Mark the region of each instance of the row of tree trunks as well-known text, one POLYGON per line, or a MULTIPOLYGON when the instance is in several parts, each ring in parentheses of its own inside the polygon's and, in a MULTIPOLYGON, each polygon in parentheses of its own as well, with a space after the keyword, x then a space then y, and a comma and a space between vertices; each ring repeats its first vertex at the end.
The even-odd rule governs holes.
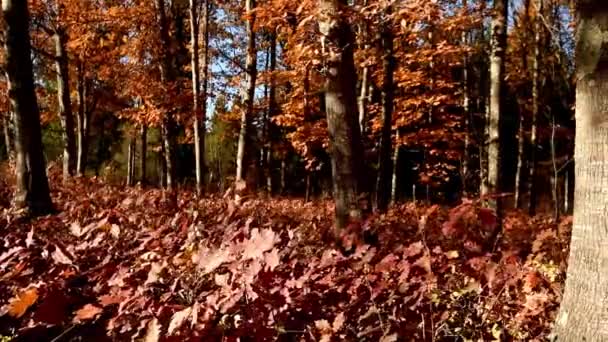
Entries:
POLYGON ((5 23, 6 70, 9 86, 10 101, 14 117, 16 164, 16 182, 15 205, 19 207, 27 207, 32 214, 46 214, 54 209, 51 201, 42 144, 40 119, 40 115, 35 92, 29 30, 29 13, 26 1, 2 0, 2 11, 5 23))
POLYGON ((236 173, 236 182, 244 182, 252 158, 251 147, 251 123, 253 116, 255 89, 257 74, 257 63, 256 36, 254 28, 255 20, 256 16, 254 11, 256 6, 256 0, 246 0, 245 8, 247 15, 246 27, 247 37, 246 75, 244 93, 243 95, 245 108, 242 110, 239 137, 237 150, 236 173))

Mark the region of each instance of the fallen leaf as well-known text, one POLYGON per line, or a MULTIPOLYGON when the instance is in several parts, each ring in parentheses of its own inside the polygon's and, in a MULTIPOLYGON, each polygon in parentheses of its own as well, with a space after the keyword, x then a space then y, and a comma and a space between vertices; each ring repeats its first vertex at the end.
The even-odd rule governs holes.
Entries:
POLYGON ((386 335, 382 336, 382 337, 379 342, 393 342, 397 341, 398 337, 398 334, 396 333, 394 333, 390 335, 386 335))
POLYGON ((93 319, 97 317, 103 310, 103 309, 91 304, 86 304, 86 305, 77 311, 76 310, 76 314, 74 318, 74 322, 81 322, 93 319))
POLYGON ((24 315, 27 310, 37 301, 38 297, 38 288, 30 288, 20 293, 10 301, 8 309, 8 314, 13 317, 18 318, 24 315))
POLYGON ((118 225, 114 224, 112 224, 110 228, 110 235, 116 239, 118 239, 120 235, 120 229, 118 225))
POLYGON ((146 279, 145 284, 146 285, 152 284, 158 282, 161 273, 163 269, 163 266, 159 263, 152 263, 146 279))
POLYGON ((26 245, 28 248, 32 246, 34 243, 33 234, 34 236, 34 228, 32 227, 30 231, 27 235, 27 237, 25 241, 26 245))
POLYGON ((179 330, 190 317, 192 311, 192 307, 187 307, 189 308, 184 309, 173 314, 173 315, 169 324, 168 331, 167 331, 169 335, 173 335, 177 330, 179 330))
POLYGON ((161 327, 159 323, 157 318, 154 318, 148 322, 146 334, 144 338, 144 342, 158 342, 160 338, 160 331, 161 327))
POLYGON ((336 332, 340 331, 343 326, 345 322, 345 317, 344 312, 340 312, 335 318, 332 326, 332 330, 335 332, 336 332))
POLYGON ((51 256, 55 262, 59 264, 72 265, 73 263, 71 259, 61 250, 59 246, 55 246, 55 249, 51 256))
POLYGON ((274 248, 273 250, 265 254, 265 260, 266 266, 268 270, 273 271, 280 263, 280 259, 277 248, 274 248))

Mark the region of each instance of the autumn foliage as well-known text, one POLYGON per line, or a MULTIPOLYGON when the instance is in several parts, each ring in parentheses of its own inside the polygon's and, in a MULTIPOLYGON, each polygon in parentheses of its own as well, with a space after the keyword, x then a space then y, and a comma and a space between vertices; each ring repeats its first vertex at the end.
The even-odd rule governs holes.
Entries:
MULTIPOLYGON (((159 190, 116 188, 95 179, 75 179, 66 186, 53 188, 53 198, 62 213, 29 221, 22 219, 17 211, 4 207, 0 220, 3 242, 0 248, 0 335, 35 341, 81 336, 87 340, 204 341, 250 338, 256 341, 292 340, 313 341, 349 340, 366 341, 448 341, 458 337, 467 340, 542 340, 550 330, 562 288, 570 226, 568 217, 557 224, 541 217, 532 218, 515 211, 506 217, 503 240, 489 252, 485 241, 495 222, 493 214, 469 201, 454 209, 411 204, 396 205, 387 213, 348 227, 340 247, 327 242, 333 216, 330 202, 305 203, 296 199, 253 199, 236 206, 231 199, 220 196, 201 198, 188 191, 181 191, 175 208, 159 190)), ((6 207, 8 192, 3 191, 0 203, 6 207)), ((59 177, 59 170, 51 170, 51 178, 59 177)))

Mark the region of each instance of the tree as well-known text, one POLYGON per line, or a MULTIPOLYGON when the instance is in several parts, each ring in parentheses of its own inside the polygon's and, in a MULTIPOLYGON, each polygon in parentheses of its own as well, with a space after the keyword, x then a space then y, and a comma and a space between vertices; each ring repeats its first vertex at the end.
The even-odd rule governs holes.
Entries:
POLYGON ((608 46, 604 43, 608 30, 608 7, 604 1, 596 0, 581 0, 576 3, 577 18, 576 67, 576 106, 575 171, 576 175, 573 228, 565 289, 555 331, 559 341, 608 341, 606 313, 607 308, 606 295, 608 291, 608 255, 605 247, 608 242, 608 220, 605 209, 608 204, 608 195, 604 192, 608 181, 608 122, 605 113, 605 98, 608 91, 608 46))
MULTIPOLYGON (((508 0, 494 0, 494 10, 491 27, 491 45, 490 68, 490 103, 488 121, 489 138, 488 147, 488 190, 490 194, 495 195, 502 191, 501 176, 500 172, 501 168, 502 149, 501 144, 501 132, 503 129, 503 115, 504 75, 504 69, 506 45, 507 16, 508 0)), ((500 197, 490 201, 490 205, 500 213, 502 204, 500 197)))
POLYGON ((6 61, 6 68, 9 84, 10 101, 14 115, 16 162, 17 188, 14 200, 16 206, 28 208, 32 214, 45 214, 53 210, 46 173, 46 164, 43 156, 39 108, 37 104, 33 74, 29 28, 29 13, 26 1, 2 0, 2 11, 6 24, 5 39, 6 61))
POLYGON ((200 63, 199 48, 200 18, 198 13, 199 1, 193 0, 189 0, 189 9, 191 33, 191 45, 192 53, 191 57, 192 71, 193 103, 194 127, 195 164, 196 186, 199 193, 203 191, 204 181, 205 159, 204 160, 205 142, 206 100, 208 69, 208 47, 209 37, 208 33, 209 29, 209 8, 208 1, 204 0, 202 4, 204 11, 202 15, 203 23, 203 32, 204 36, 203 41, 204 46, 203 49, 203 95, 201 99, 200 63))
POLYGON ((363 170, 362 145, 358 118, 356 90, 356 74, 353 53, 354 37, 348 22, 343 19, 342 7, 346 5, 346 1, 330 0, 318 0, 319 14, 318 21, 325 63, 325 104, 330 145, 336 221, 335 225, 338 230, 345 228, 351 219, 357 219, 361 217, 362 213, 359 203, 359 197, 363 191, 362 186, 361 171, 363 170))
POLYGON ((251 122, 253 118, 254 101, 257 72, 257 62, 256 39, 254 27, 256 15, 254 11, 256 4, 256 0, 246 0, 246 10, 248 18, 246 23, 247 41, 246 73, 246 77, 244 93, 244 101, 245 107, 242 112, 241 119, 241 124, 238 142, 236 178, 237 181, 244 181, 246 172, 250 162, 251 157, 251 122))

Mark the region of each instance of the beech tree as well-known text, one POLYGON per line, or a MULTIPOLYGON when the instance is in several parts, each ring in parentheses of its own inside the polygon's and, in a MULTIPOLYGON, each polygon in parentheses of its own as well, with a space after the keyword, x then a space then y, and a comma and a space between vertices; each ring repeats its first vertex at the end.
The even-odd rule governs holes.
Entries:
POLYGON ((605 98, 608 91, 608 47, 605 43, 605 38, 608 33, 608 7, 603 0, 579 0, 576 4, 577 31, 576 54, 576 119, 577 129, 575 147, 575 170, 576 176, 573 225, 566 283, 562 302, 556 325, 557 341, 608 341, 608 334, 606 312, 608 308, 606 297, 608 290, 608 257, 605 246, 608 242, 608 220, 605 209, 608 205, 608 196, 605 191, 608 184, 608 120, 605 111, 605 98))
POLYGON ((46 172, 46 163, 43 157, 39 108, 37 104, 33 74, 29 28, 29 14, 27 1, 2 0, 2 11, 6 27, 5 36, 6 70, 8 78, 11 107, 14 115, 17 187, 14 200, 16 205, 20 207, 27 207, 32 214, 45 214, 53 210, 46 172))

